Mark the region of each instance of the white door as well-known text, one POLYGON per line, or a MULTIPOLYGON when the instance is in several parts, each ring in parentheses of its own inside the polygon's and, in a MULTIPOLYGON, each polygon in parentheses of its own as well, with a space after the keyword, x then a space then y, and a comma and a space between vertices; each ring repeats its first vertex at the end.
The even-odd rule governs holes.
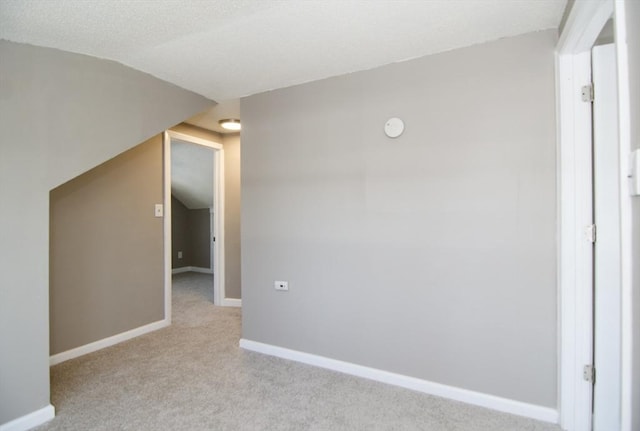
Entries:
POLYGON ((597 232, 594 253, 594 363, 595 371, 593 425, 594 431, 611 431, 620 429, 621 387, 620 363, 621 357, 621 284, 620 217, 620 173, 618 149, 616 59, 615 48, 613 44, 594 47, 592 51, 592 74, 594 91, 593 116, 594 220, 597 227, 597 232))

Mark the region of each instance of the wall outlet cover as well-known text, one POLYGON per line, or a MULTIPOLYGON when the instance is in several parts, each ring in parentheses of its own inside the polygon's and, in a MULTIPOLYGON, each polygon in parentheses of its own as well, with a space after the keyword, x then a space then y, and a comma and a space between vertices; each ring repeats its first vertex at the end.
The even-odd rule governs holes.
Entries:
POLYGON ((289 290, 287 281, 275 281, 274 284, 274 288, 277 290, 283 291, 287 291, 289 290))

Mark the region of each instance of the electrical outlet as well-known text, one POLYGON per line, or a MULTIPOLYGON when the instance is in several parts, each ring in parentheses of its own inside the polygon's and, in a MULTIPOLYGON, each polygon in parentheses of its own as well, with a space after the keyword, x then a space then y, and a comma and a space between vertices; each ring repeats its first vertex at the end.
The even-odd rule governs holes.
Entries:
POLYGON ((274 284, 274 286, 276 290, 287 291, 289 290, 287 281, 275 281, 274 284))
POLYGON ((178 251, 177 255, 178 259, 182 259, 183 257, 183 253, 182 251, 178 251))

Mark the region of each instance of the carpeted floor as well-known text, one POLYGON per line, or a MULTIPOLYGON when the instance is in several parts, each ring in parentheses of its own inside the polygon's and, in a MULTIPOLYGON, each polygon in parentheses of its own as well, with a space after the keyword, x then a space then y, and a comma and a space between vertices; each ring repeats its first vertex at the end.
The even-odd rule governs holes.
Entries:
POLYGON ((488 430, 559 431, 557 426, 496 412, 334 372, 241 350, 238 346, 240 335, 240 309, 212 306, 211 276, 192 273, 174 275, 173 294, 173 326, 55 366, 51 370, 52 403, 56 408, 56 418, 36 430, 133 430, 137 431, 180 430, 428 430, 439 431, 488 430))

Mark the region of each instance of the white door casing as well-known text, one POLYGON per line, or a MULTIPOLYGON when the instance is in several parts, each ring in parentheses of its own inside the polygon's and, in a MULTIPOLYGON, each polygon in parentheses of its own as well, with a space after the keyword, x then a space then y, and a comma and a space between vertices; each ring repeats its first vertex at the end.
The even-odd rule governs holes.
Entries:
MULTIPOLYGON (((620 166, 625 167, 630 149, 629 76, 628 71, 625 20, 625 2, 621 0, 576 1, 572 7, 557 45, 556 54, 557 112, 558 118, 558 227, 559 249, 558 257, 559 317, 559 400, 560 424, 563 429, 575 431, 590 431, 592 426, 592 385, 582 379, 582 367, 591 360, 593 330, 590 303, 592 296, 592 257, 590 243, 585 243, 584 229, 590 222, 593 207, 589 205, 592 191, 591 164, 591 111, 579 99, 580 87, 589 82, 590 64, 585 60, 608 19, 613 15, 615 21, 614 30, 616 45, 618 116, 620 166)), ((620 431, 631 431, 631 354, 632 350, 631 325, 631 255, 631 217, 628 182, 621 176, 627 173, 622 168, 620 182, 620 212, 621 330, 621 388, 620 431)))
POLYGON ((214 149, 214 156, 213 160, 214 166, 214 189, 213 212, 219 215, 215 219, 213 235, 217 238, 214 244, 214 260, 212 268, 217 268, 214 277, 214 305, 230 305, 225 303, 224 245, 224 153, 223 146, 219 143, 170 130, 164 132, 164 254, 164 275, 165 283, 164 288, 165 298, 165 319, 171 320, 171 252, 172 248, 171 243, 171 140, 173 139, 205 146, 214 149))
POLYGON ((613 44, 594 47, 592 51, 592 74, 594 93, 593 116, 594 221, 597 228, 594 256, 594 361, 595 371, 593 422, 593 431, 607 431, 620 429, 620 399, 621 395, 620 366, 621 339, 620 332, 621 313, 620 234, 620 177, 616 85, 615 48, 613 44))

